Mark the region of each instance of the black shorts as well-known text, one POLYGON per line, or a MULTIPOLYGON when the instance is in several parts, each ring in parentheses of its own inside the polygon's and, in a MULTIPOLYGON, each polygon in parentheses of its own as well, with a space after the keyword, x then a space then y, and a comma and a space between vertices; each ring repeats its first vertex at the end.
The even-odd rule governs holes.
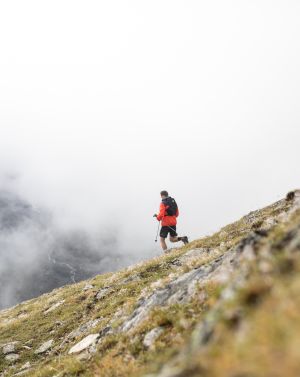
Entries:
POLYGON ((176 226, 162 226, 160 233, 160 237, 165 238, 169 237, 168 236, 168 234, 169 232, 171 237, 176 237, 177 235, 176 230, 176 226))

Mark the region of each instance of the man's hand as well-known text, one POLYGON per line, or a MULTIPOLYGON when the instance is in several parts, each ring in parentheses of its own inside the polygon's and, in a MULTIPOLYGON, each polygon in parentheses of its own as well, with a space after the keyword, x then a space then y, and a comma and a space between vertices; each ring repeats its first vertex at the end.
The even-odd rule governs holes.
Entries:
POLYGON ((157 217, 157 214, 154 214, 153 217, 157 217))

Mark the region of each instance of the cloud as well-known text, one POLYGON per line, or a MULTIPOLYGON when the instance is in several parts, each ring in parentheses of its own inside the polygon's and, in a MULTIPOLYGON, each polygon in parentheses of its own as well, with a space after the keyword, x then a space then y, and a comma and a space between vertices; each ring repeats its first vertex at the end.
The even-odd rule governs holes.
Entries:
MULTIPOLYGON (((90 2, 86 4, 74 1, 44 3, 32 0, 0 4, 0 33, 7 36, 0 41, 2 56, 0 63, 0 182, 2 189, 12 192, 37 209, 51 214, 50 236, 43 230, 22 229, 20 241, 5 233, 4 245, 10 244, 22 255, 30 254, 41 241, 39 237, 47 237, 46 245, 61 237, 76 238, 79 244, 86 242, 91 250, 105 250, 106 256, 117 253, 124 262, 151 256, 160 252, 159 245, 154 244, 157 225, 152 217, 159 204, 159 192, 166 188, 176 199, 180 207, 179 232, 193 239, 207 234, 250 211, 282 197, 286 192, 299 185, 298 172, 299 151, 300 51, 296 48, 299 31, 299 7, 296 1, 274 5, 271 1, 244 3, 240 2, 154 1, 147 3, 138 1, 90 2)), ((6 258, 1 273, 9 269, 11 261, 6 258)), ((106 268, 117 268, 119 264, 112 261, 106 268)))
POLYGON ((120 252, 119 243, 119 235, 117 231, 107 228, 101 232, 86 231, 81 228, 61 228, 54 220, 50 212, 44 208, 40 209, 34 208, 30 204, 12 191, 0 190, 0 283, 1 287, 0 296, 0 308, 7 307, 26 299, 40 295, 57 287, 79 281, 103 272, 111 271, 132 263, 137 260, 136 256, 129 252, 126 256, 120 252))

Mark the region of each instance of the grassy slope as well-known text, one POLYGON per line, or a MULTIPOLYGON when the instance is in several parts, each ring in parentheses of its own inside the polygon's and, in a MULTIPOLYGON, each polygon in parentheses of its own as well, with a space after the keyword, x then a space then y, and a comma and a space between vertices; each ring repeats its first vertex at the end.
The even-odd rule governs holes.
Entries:
POLYGON ((181 369, 182 375, 197 376, 248 376, 264 377, 295 376, 300 376, 300 314, 300 274, 300 211, 298 210, 289 221, 274 228, 267 239, 257 249, 257 258, 250 263, 250 276, 246 286, 241 289, 236 297, 225 304, 220 314, 213 338, 206 347, 197 347, 193 350, 188 358, 183 359, 181 369), (265 253, 266 249, 270 253, 265 253), (293 237, 290 241, 289 237, 293 237))
MULTIPOLYGON (((155 284, 162 285, 169 281, 171 273, 181 274, 208 262, 237 244, 254 229, 262 227, 268 219, 286 212, 292 203, 284 200, 251 214, 228 226, 212 236, 197 240, 185 247, 116 273, 100 275, 88 281, 60 288, 50 293, 18 305, 12 309, 0 312, 0 344, 18 340, 17 351, 21 357, 12 369, 0 352, 0 371, 8 370, 7 376, 14 375, 25 362, 30 361, 34 369, 23 376, 43 377, 50 376, 138 376, 159 371, 163 365, 181 352, 190 342, 191 336, 208 311, 214 306, 223 288, 221 284, 207 283, 198 288, 198 292, 189 303, 154 308, 147 319, 129 334, 120 333, 109 335, 100 342, 96 354, 88 360, 80 360, 76 357, 67 355, 68 349, 87 334, 59 347, 67 335, 81 324, 93 319, 101 318, 100 323, 89 333, 96 333, 109 324, 116 329, 122 322, 122 317, 131 314, 141 294, 155 290, 155 284), (156 326, 162 326, 165 330, 157 341, 153 350, 144 349, 143 342, 144 335, 156 326), (191 263, 178 267, 175 261, 189 250, 196 248, 205 248, 209 250, 191 263), (54 349, 46 356, 36 355, 33 351, 48 339, 54 339, 54 349), (44 314, 45 310, 60 300, 65 300, 64 304, 49 314, 44 314), (110 287, 103 299, 97 300, 94 295, 103 287, 110 287), (93 289, 82 291, 86 283, 93 284, 93 289), (121 317, 112 317, 121 309, 121 317), (25 344, 31 348, 24 350, 25 344)), ((298 256, 291 259, 289 254, 285 255, 283 247, 269 262, 271 270, 268 281, 254 262, 250 282, 225 309, 216 329, 212 342, 207 347, 192 350, 189 357, 182 357, 182 375, 233 376, 267 376, 266 371, 273 371, 267 375, 278 376, 287 367, 293 376, 300 372, 296 360, 299 355, 299 323, 297 314, 300 308, 299 291, 300 280, 298 276, 299 266, 298 256), (243 326, 236 325, 230 313, 243 310, 243 326), (251 297, 258 298, 251 301, 251 297)), ((275 244, 280 242, 291 228, 300 226, 300 214, 295 213, 289 223, 276 225, 265 242, 275 244)))

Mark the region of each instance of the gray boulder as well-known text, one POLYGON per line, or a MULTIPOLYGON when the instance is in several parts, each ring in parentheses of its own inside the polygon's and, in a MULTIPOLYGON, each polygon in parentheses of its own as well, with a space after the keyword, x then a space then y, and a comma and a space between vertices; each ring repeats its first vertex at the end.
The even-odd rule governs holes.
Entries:
POLYGON ((51 349, 52 346, 54 341, 53 340, 53 339, 50 340, 42 344, 35 352, 35 354, 40 354, 44 353, 50 349, 51 349))
POLYGON ((85 350, 96 343, 97 339, 99 338, 99 334, 91 334, 89 335, 83 339, 69 350, 69 354, 72 354, 79 353, 85 350))
POLYGON ((147 348, 153 348, 153 346, 155 342, 159 337, 162 333, 163 332, 163 328, 162 327, 158 327, 151 330, 151 331, 147 333, 143 341, 143 345, 147 348))
POLYGON ((19 355, 14 353, 11 353, 5 356, 5 360, 12 363, 18 360, 20 356, 19 355))
POLYGON ((16 352, 15 351, 15 346, 19 343, 17 342, 10 342, 12 343, 5 344, 2 349, 3 354, 6 355, 12 353, 16 352))

